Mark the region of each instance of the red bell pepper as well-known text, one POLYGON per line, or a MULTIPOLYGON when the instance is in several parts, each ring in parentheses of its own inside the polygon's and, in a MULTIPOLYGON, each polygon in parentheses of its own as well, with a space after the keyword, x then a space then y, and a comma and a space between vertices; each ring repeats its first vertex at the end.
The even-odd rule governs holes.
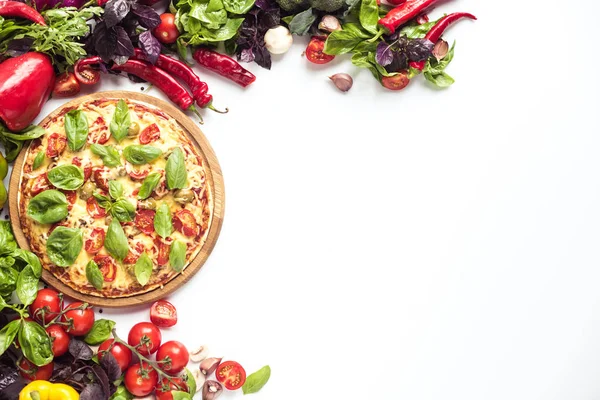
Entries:
POLYGON ((42 15, 37 11, 33 8, 23 3, 16 1, 0 1, 0 16, 17 17, 24 18, 37 23, 41 25, 46 25, 45 21, 42 15))
POLYGON ((0 118, 11 131, 19 131, 29 126, 39 113, 42 107, 48 99, 54 86, 55 74, 50 58, 42 53, 31 52, 20 56, 9 59, 0 64, 0 118))

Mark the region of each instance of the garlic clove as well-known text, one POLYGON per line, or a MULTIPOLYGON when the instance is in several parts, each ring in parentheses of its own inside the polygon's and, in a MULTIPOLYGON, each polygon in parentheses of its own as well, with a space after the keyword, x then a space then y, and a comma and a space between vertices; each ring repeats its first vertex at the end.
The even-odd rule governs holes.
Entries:
POLYGON ((332 81, 334 84, 340 91, 345 92, 349 91, 352 87, 353 85, 353 81, 352 77, 348 74, 344 73, 339 73, 329 77, 332 81))
POLYGON ((206 346, 201 346, 195 350, 191 351, 190 352, 190 360, 197 363, 202 361, 207 358, 208 354, 208 347, 206 346))
POLYGON ((342 28, 340 22, 335 16, 329 15, 325 15, 321 20, 318 26, 318 30, 319 29, 326 32, 333 32, 338 30, 342 30, 342 28))
POLYGON ((449 44, 445 40, 441 39, 434 45, 432 52, 433 55, 438 61, 442 59, 448 54, 449 50, 449 44))
POLYGON ((196 392, 198 392, 202 389, 204 384, 206 380, 206 376, 198 369, 193 372, 193 376, 196 384, 196 392))
POLYGON ((285 27, 280 25, 270 29, 266 32, 264 37, 265 45, 266 49, 272 54, 283 54, 287 52, 291 47, 293 42, 293 37, 289 30, 285 27))
POLYGON ((212 374, 216 369, 220 363, 222 359, 223 358, 219 358, 211 357, 212 358, 207 358, 202 361, 199 368, 202 373, 206 376, 208 376, 212 374))
POLYGON ((211 380, 207 380, 204 384, 202 388, 202 400, 214 400, 222 393, 223 389, 222 385, 219 382, 211 380))

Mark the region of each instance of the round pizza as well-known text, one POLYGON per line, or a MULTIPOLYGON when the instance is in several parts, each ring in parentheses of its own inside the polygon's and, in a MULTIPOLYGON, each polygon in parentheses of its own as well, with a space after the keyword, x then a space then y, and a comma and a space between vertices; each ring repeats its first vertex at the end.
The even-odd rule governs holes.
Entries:
POLYGON ((214 210, 211 189, 207 179, 207 163, 195 143, 175 120, 156 108, 141 102, 124 99, 97 99, 64 109, 44 124, 45 134, 31 143, 25 155, 17 202, 22 229, 29 242, 32 251, 38 255, 46 269, 62 282, 80 293, 105 297, 125 297, 149 291, 162 286, 182 272, 198 254, 206 241, 214 210))

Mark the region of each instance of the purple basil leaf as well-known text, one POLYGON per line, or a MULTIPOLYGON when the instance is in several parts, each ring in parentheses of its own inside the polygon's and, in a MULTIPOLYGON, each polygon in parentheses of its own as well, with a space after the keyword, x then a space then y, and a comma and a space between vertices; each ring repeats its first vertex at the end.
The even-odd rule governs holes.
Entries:
POLYGON ((80 360, 91 360, 93 355, 93 351, 87 344, 80 340, 74 338, 70 340, 68 348, 69 352, 73 357, 75 361, 80 360))
POLYGON ((392 63, 394 56, 392 51, 390 47, 387 43, 382 41, 377 45, 376 54, 376 60, 378 64, 385 67, 392 63))
POLYGON ((404 70, 408 68, 408 59, 405 53, 401 52, 393 52, 393 59, 391 63, 389 65, 385 66, 386 71, 391 72, 398 72, 404 70))
POLYGON ((105 6, 104 16, 107 27, 111 28, 116 25, 126 17, 130 10, 130 3, 126 0, 110 0, 105 6))
POLYGON ((6 51, 7 54, 13 57, 19 56, 24 54, 30 51, 32 45, 34 40, 31 38, 25 38, 19 39, 11 40, 8 45, 6 51))
POLYGON ((104 62, 109 62, 113 56, 116 48, 116 35, 113 29, 108 29, 104 21, 100 21, 95 27, 93 32, 94 40, 94 47, 97 54, 101 57, 104 62))
POLYGON ((414 39, 409 41, 406 47, 406 52, 408 57, 410 61, 419 62, 425 60, 431 56, 434 45, 430 40, 424 38, 422 39, 414 39))
POLYGON ((255 58, 253 53, 252 48, 244 48, 238 55, 238 60, 242 62, 246 62, 248 63, 254 61, 255 58))
POLYGON ((131 12, 136 15, 140 25, 150 30, 154 29, 160 24, 161 20, 159 14, 152 8, 148 6, 135 3, 132 7, 131 12))
POLYGON ((101 385, 102 391, 106 394, 104 395, 106 396, 102 398, 108 398, 110 395, 110 384, 108 376, 102 367, 98 366, 99 365, 94 365, 93 367, 92 365, 92 370, 97 379, 96 381, 101 385))
POLYGON ((93 383, 95 384, 90 384, 86 385, 80 395, 79 400, 103 400, 108 399, 108 395, 104 393, 103 389, 100 385, 93 383))
POLYGON ((255 6, 263 10, 267 10, 271 8, 272 8, 272 4, 267 0, 256 0, 255 2, 255 6))
POLYGON ((115 55, 120 56, 124 56, 129 57, 134 55, 134 49, 131 40, 127 34, 124 28, 120 26, 116 26, 114 27, 116 35, 116 42, 115 55))
POLYGON ((150 31, 145 31, 139 35, 139 44, 145 55, 147 56, 150 63, 155 64, 161 51, 161 45, 159 41, 154 37, 150 31))
POLYGON ((122 372, 116 359, 111 352, 107 352, 102 358, 100 362, 101 367, 103 368, 107 375, 109 381, 113 381, 117 380, 120 376, 122 372))
POLYGON ((253 51, 255 58, 255 62, 260 66, 266 69, 271 69, 271 54, 267 50, 263 43, 262 45, 258 45, 254 47, 253 51))

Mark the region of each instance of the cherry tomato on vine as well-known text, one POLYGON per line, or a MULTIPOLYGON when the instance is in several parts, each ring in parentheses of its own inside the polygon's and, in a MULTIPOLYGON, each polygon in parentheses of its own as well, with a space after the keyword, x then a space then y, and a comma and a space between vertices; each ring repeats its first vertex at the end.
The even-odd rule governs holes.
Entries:
POLYGON ((114 339, 108 339, 101 344, 98 349, 98 357, 100 361, 108 349, 111 348, 110 352, 116 360, 122 372, 124 372, 129 366, 132 360, 132 353, 130 349, 123 345, 119 343, 114 344, 111 349, 114 339))
POLYGON ((181 342, 175 341, 168 341, 159 348, 156 354, 156 360, 159 364, 162 370, 171 375, 175 375, 182 371, 185 368, 189 361, 189 353, 186 347, 181 342))
POLYGON ((45 323, 50 321, 57 316, 60 311, 60 298, 58 292, 52 289, 46 288, 38 291, 36 298, 30 306, 29 309, 30 316, 34 318, 39 322, 45 323), (44 309, 44 322, 42 319, 41 310, 44 309))
POLYGON ((158 384, 155 389, 156 400, 173 400, 172 391, 179 391, 188 392, 189 390, 187 383, 180 377, 176 377, 169 379, 165 377, 158 384))
POLYGON ((162 335, 158 327, 151 323, 147 322, 140 322, 133 326, 130 331, 128 337, 128 344, 136 348, 140 354, 146 356, 152 354, 157 351, 160 346, 162 338, 162 335))
POLYGON ((91 306, 88 305, 85 309, 75 309, 82 306, 85 303, 79 302, 75 302, 65 307, 66 312, 63 315, 63 322, 69 323, 66 329, 67 332, 73 336, 82 336, 88 333, 91 329, 95 320, 95 316, 91 306))
POLYGON ((242 387, 246 380, 246 373, 243 367, 238 363, 234 361, 227 361, 222 363, 217 367, 215 375, 217 380, 223 384, 228 390, 236 390, 242 387))
POLYGON ((384 76, 382 79, 382 85, 390 90, 401 90, 405 88, 411 82, 406 72, 400 72, 399 74, 392 76, 384 76))
POLYGON ((68 97, 76 95, 80 92, 80 85, 76 78, 74 74, 70 72, 64 72, 56 77, 56 79, 52 94, 53 97, 68 97))
POLYGON ((161 328, 172 327, 177 323, 177 312, 175 306, 169 302, 165 300, 158 300, 151 306, 150 313, 150 319, 152 323, 161 328))
POLYGON ((68 347, 70 342, 70 337, 60 325, 52 325, 45 329, 51 339, 52 343, 52 351, 54 356, 58 357, 64 354, 68 351, 68 347))
POLYGON ((23 358, 18 364, 19 370, 20 375, 24 378, 30 380, 48 380, 52 375, 54 364, 51 362, 45 366, 39 367, 35 365, 28 360, 23 358))
POLYGON ((147 364, 142 362, 131 366, 125 373, 124 382, 126 389, 135 396, 141 397, 149 395, 154 389, 158 381, 158 373, 147 364))
POLYGON ((322 38, 313 37, 309 43, 306 49, 305 53, 308 60, 313 63, 318 64, 325 64, 331 62, 335 57, 334 55, 330 55, 323 53, 325 45, 325 40, 321 39, 322 38))
POLYGON ((164 13, 160 16, 161 22, 153 31, 153 33, 157 40, 164 44, 170 44, 175 43, 180 34, 175 23, 175 16, 170 13, 164 13))

